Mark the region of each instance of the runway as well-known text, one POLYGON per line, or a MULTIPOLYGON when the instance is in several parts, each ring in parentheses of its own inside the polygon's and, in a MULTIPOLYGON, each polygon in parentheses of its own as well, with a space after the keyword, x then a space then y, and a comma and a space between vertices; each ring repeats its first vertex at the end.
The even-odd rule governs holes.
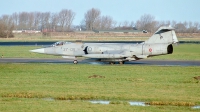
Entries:
MULTIPOLYGON (((150 65, 167 66, 200 66, 200 61, 182 61, 166 60, 139 60, 137 61, 125 62, 125 65, 150 65)), ((57 59, 35 58, 1 58, 0 61, 0 63, 55 63, 60 64, 58 63, 65 64, 73 64, 73 60, 63 59, 64 58, 57 59)), ((79 63, 77 64, 94 64, 99 65, 97 64, 102 65, 109 65, 108 63, 102 62, 98 62, 87 60, 79 59, 78 61, 79 63)), ((118 65, 117 63, 116 65, 118 65)))

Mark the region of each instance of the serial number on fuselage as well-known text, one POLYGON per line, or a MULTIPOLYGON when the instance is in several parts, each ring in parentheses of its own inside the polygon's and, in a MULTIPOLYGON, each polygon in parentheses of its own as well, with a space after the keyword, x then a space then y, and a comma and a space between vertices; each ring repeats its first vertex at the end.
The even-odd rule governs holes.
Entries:
POLYGON ((80 48, 63 48, 63 51, 75 51, 82 50, 80 48))

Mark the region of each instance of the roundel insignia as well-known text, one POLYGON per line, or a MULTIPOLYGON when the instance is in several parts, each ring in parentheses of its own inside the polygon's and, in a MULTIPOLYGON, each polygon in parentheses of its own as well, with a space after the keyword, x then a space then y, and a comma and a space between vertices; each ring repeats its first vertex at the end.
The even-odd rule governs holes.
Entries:
POLYGON ((152 52, 152 48, 149 48, 149 52, 152 52))

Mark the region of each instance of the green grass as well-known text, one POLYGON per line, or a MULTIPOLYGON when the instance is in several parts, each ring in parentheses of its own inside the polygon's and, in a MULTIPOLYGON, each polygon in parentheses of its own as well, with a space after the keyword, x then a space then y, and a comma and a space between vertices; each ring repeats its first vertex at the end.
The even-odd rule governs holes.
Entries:
MULTIPOLYGON (((172 54, 160 56, 152 57, 148 59, 166 60, 200 60, 200 52, 199 47, 200 49, 200 44, 181 44, 177 45, 174 45, 174 53, 172 54)), ((60 56, 55 56, 42 54, 32 53, 28 51, 34 49, 39 48, 41 47, 37 46, 0 46, 0 56, 3 55, 5 59, 6 58, 63 58, 60 56)))
POLYGON ((65 64, 46 64, 36 63, 34 64, 0 64, 0 110, 3 111, 82 111, 88 112, 97 111, 128 111, 153 111, 151 112, 160 111, 197 111, 188 106, 174 106, 170 105, 162 106, 150 106, 146 107, 136 106, 131 106, 126 103, 115 103, 108 105, 94 104, 84 101, 93 99, 100 100, 109 100, 115 102, 120 101, 124 102, 129 101, 160 102, 169 102, 169 104, 176 102, 180 103, 183 102, 200 105, 200 94, 199 83, 192 78, 195 76, 199 76, 200 72, 200 67, 190 66, 192 67, 183 67, 147 66, 119 65, 111 66, 109 65, 99 66, 80 64, 81 65, 65 64), (52 101, 46 101, 42 98, 53 98, 58 100, 52 101), (105 77, 89 77, 94 75, 103 76, 105 77))

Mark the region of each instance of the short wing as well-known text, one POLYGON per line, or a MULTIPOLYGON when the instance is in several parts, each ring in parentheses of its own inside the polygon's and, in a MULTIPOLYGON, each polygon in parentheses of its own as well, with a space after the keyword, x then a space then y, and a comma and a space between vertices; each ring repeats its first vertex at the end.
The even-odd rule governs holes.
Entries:
POLYGON ((109 50, 111 51, 106 51, 101 54, 89 54, 83 55, 83 57, 92 58, 102 59, 105 58, 109 59, 109 58, 113 59, 114 57, 114 59, 119 58, 123 58, 130 57, 131 56, 130 52, 122 50, 109 50))

